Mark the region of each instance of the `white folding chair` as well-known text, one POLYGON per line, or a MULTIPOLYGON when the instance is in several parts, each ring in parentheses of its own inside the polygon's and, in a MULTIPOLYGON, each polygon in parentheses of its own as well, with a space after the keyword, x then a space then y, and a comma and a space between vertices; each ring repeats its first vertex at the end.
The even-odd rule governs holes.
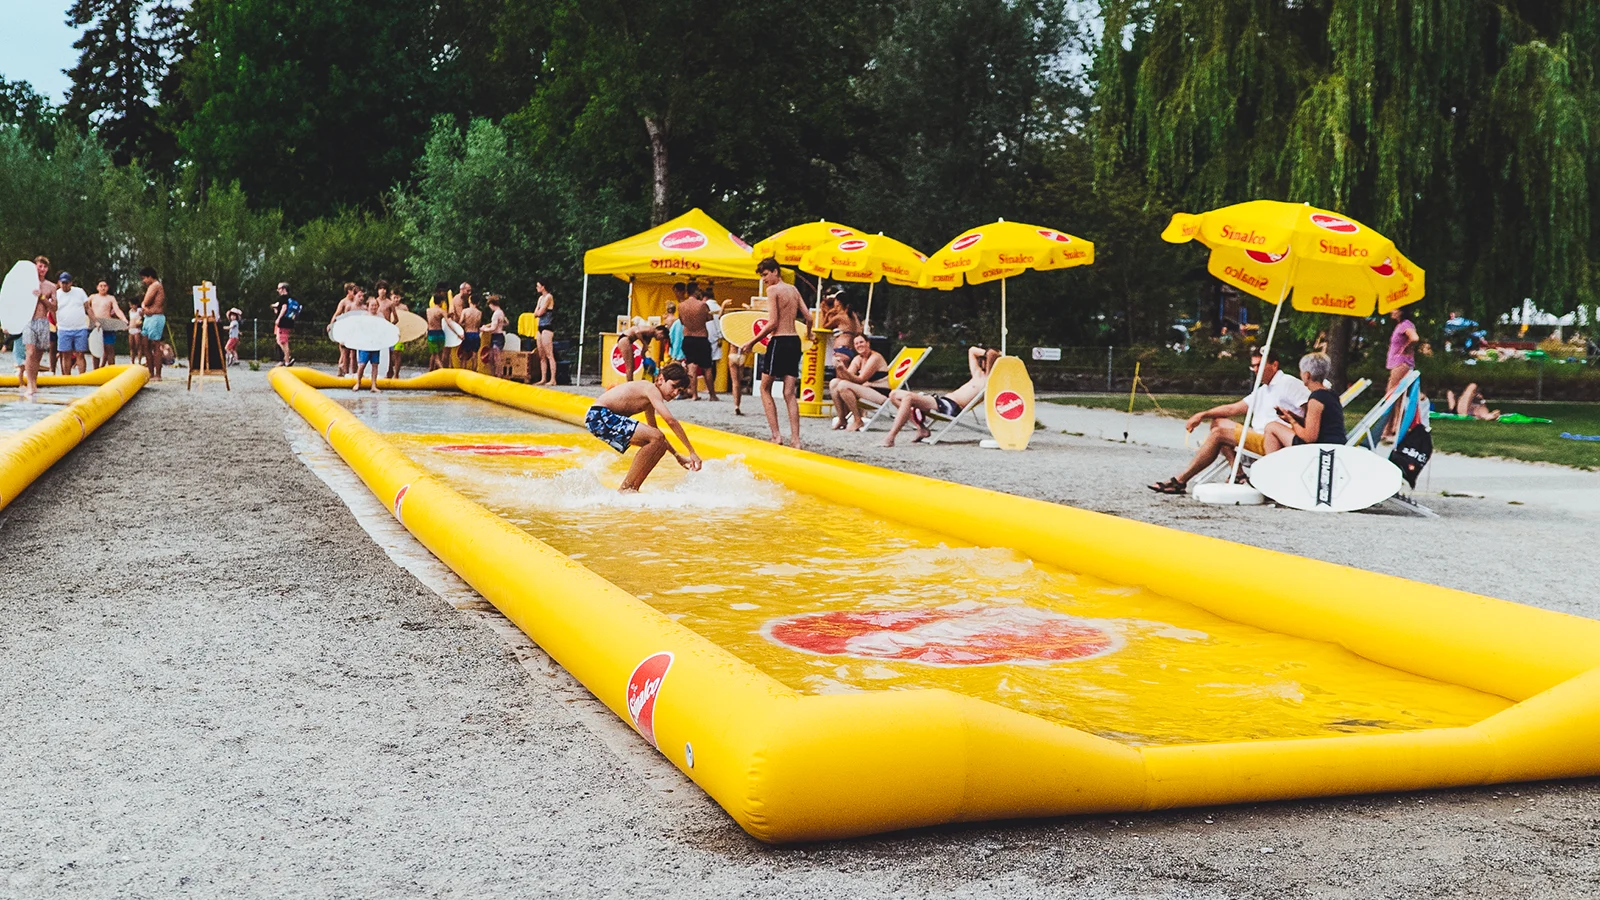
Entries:
MULTIPOLYGON (((890 391, 903 388, 927 357, 931 349, 926 347, 902 347, 889 365, 887 380, 890 391)), ((863 399, 858 401, 861 407, 870 411, 860 430, 868 430, 884 408, 890 407, 888 403, 877 405, 863 399)), ((844 411, 837 411, 842 415, 844 411)))
POLYGON ((922 411, 922 415, 927 419, 948 423, 943 428, 934 433, 927 443, 931 445, 936 444, 952 429, 959 424, 981 431, 986 429, 964 420, 971 411, 983 402, 985 394, 981 391, 954 416, 946 416, 935 411, 922 411))

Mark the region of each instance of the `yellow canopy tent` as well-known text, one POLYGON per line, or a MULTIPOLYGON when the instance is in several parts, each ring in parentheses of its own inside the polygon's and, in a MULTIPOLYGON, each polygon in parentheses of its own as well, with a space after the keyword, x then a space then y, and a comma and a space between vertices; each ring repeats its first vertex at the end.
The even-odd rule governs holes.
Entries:
POLYGON ((629 317, 635 315, 635 302, 646 299, 656 315, 663 311, 673 283, 695 279, 702 283, 725 284, 734 289, 756 289, 755 268, 757 260, 749 244, 697 208, 639 234, 587 251, 584 256, 584 284, 580 318, 580 336, 576 382, 581 381, 583 335, 585 331, 589 275, 612 275, 629 283, 629 317), (639 286, 644 297, 635 297, 635 286, 639 286))

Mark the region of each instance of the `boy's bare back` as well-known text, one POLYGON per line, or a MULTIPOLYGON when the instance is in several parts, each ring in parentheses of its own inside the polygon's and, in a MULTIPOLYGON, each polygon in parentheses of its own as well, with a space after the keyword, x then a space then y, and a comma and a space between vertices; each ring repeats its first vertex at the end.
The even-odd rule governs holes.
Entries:
POLYGON ((769 315, 774 323, 773 335, 796 335, 795 322, 800 306, 805 302, 798 290, 790 284, 780 282, 769 289, 768 298, 769 315))
POLYGON ((661 399, 661 393, 651 381, 633 381, 608 389, 597 398, 594 404, 626 416, 631 416, 654 408, 661 399))

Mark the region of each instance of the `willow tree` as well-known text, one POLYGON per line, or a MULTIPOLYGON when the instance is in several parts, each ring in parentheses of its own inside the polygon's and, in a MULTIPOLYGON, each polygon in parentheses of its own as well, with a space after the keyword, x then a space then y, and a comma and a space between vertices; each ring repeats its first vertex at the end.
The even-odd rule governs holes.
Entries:
POLYGON ((1588 185, 1600 168, 1600 88, 1595 79, 1600 57, 1600 11, 1582 0, 1483 2, 1476 0, 1116 0, 1107 4, 1104 34, 1096 60, 1096 106, 1092 128, 1099 176, 1134 170, 1153 196, 1196 209, 1261 197, 1305 201, 1343 211, 1385 232, 1429 272, 1428 310, 1461 309, 1487 319, 1531 296, 1540 307, 1559 312, 1595 303, 1596 197, 1588 185))

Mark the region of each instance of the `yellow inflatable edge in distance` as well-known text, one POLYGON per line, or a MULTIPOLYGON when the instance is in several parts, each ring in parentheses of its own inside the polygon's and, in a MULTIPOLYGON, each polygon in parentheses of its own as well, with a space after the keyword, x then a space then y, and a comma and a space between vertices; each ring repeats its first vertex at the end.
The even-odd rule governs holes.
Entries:
MULTIPOLYGON (((950 536, 982 546, 1002 546, 1103 579, 1147 587, 1239 622, 1338 645, 1386 666, 1504 696, 1517 704, 1472 726, 1388 734, 1135 748, 943 689, 802 696, 446 486, 316 388, 348 386, 352 381, 302 369, 276 369, 270 379, 281 396, 319 432, 419 541, 494 604, 620 717, 644 733, 630 707, 630 681, 645 660, 672 657, 652 692, 654 744, 752 835, 768 843, 832 839, 952 822, 1190 806, 1600 775, 1600 622, 1066 507, 821 456, 690 425, 691 436, 705 456, 741 453, 751 468, 790 487, 913 524, 937 523, 950 536), (1243 571, 1306 588, 1295 597, 1243 595, 1227 573, 1243 571)), ((578 425, 591 399, 456 370, 382 383, 385 388, 453 390, 578 425)))
MULTIPOLYGON (((41 375, 38 380, 43 387, 85 385, 99 386, 96 391, 65 406, 55 413, 15 434, 0 438, 0 510, 10 504, 36 479, 120 409, 148 380, 148 371, 143 367, 121 365, 100 368, 85 374, 70 376, 41 375)), ((0 387, 17 387, 17 376, 0 376, 0 387)))

